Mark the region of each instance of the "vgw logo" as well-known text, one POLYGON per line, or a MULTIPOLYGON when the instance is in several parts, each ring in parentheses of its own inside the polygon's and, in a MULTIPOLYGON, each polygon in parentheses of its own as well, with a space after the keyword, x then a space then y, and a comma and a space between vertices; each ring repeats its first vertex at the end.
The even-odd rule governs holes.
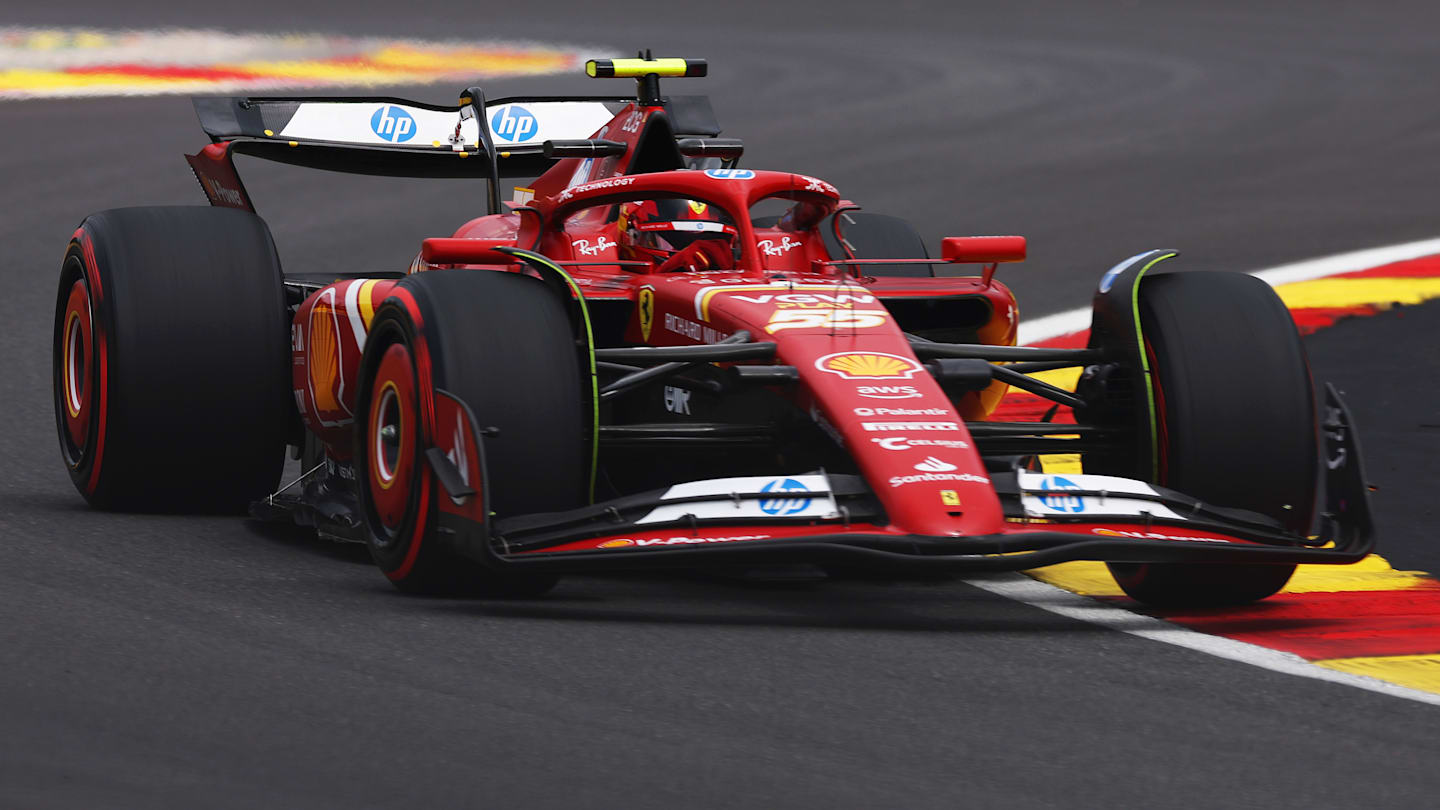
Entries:
POLYGON ((395 106, 386 106, 377 109, 371 118, 370 123, 372 129, 377 136, 392 143, 406 142, 414 137, 417 131, 416 123, 412 116, 402 108, 395 106))
POLYGON ((490 121, 491 130, 496 138, 513 142, 522 142, 530 139, 538 132, 538 122, 534 115, 524 108, 517 105, 506 105, 498 110, 492 117, 490 121))
POLYGON ((804 511, 810 504, 811 498, 797 495, 793 493, 809 493, 808 488, 801 482, 791 478, 771 480, 761 488, 761 492, 786 496, 765 499, 760 501, 760 509, 768 515, 792 515, 804 511))

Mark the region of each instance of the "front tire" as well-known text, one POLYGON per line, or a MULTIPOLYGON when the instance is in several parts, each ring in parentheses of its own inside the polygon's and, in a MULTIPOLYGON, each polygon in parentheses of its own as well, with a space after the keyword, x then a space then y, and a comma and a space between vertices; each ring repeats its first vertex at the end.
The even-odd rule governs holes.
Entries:
POLYGON ((499 517, 576 508, 588 502, 589 466, 584 431, 587 424, 578 351, 563 300, 536 278, 517 274, 482 270, 428 271, 405 278, 376 312, 363 356, 355 458, 362 512, 370 528, 370 555, 395 586, 406 592, 443 595, 530 596, 550 590, 556 577, 495 570, 460 556, 438 535, 436 500, 445 495, 423 455, 434 437, 432 390, 443 389, 467 404, 484 430, 485 479, 480 488, 490 512, 499 517))
POLYGON ((54 402, 62 454, 74 486, 93 507, 118 510, 237 511, 274 490, 283 466, 286 438, 294 421, 289 389, 287 314, 280 265, 267 226, 252 213, 229 209, 182 206, 117 209, 90 215, 76 231, 63 261, 56 310, 53 357, 54 402))
MULTIPOLYGON (((1190 271, 1143 278, 1139 291, 1140 318, 1155 391, 1158 462, 1157 483, 1217 505, 1246 509, 1278 519, 1289 532, 1303 535, 1310 527, 1315 507, 1318 455, 1318 433, 1313 388, 1306 354, 1286 307, 1268 284, 1245 274, 1190 271)), ((1114 563, 1108 565, 1120 587, 1134 599, 1159 608, 1212 607, 1249 604, 1282 590, 1295 570, 1295 565, 1114 563)))

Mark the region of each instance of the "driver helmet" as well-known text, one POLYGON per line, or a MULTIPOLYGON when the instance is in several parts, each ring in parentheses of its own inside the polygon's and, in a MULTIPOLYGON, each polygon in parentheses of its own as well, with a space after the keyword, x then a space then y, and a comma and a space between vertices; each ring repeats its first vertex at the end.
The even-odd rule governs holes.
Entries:
POLYGON ((732 218, 714 205, 692 200, 667 199, 625 203, 621 205, 617 220, 621 256, 626 259, 646 260, 661 264, 680 251, 701 240, 719 240, 733 252, 738 233, 732 218))

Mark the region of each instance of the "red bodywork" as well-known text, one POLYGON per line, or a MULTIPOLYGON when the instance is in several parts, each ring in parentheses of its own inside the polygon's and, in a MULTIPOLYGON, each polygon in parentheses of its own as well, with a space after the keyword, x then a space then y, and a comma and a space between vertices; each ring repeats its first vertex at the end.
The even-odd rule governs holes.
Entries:
MULTIPOLYGON (((833 264, 817 227, 820 221, 845 203, 831 184, 806 175, 751 170, 675 171, 625 176, 623 157, 600 161, 562 160, 535 183, 536 200, 512 213, 477 218, 460 227, 452 238, 430 240, 409 271, 464 267, 485 271, 519 271, 520 267, 488 249, 501 244, 533 249, 559 262, 589 262, 567 268, 588 299, 624 299, 647 304, 636 307, 624 337, 634 345, 674 346, 716 342, 740 330, 777 344, 777 361, 799 369, 798 402, 852 454, 900 533, 947 536, 997 533, 1004 526, 1000 505, 963 422, 987 417, 1006 390, 1001 382, 954 405, 921 365, 883 302, 887 298, 977 297, 987 302, 992 316, 978 331, 985 343, 1014 345, 1018 312, 1012 293, 1000 282, 970 277, 871 278, 833 264), (740 256, 733 271, 657 274, 653 268, 603 264, 620 260, 617 224, 604 216, 613 204, 649 198, 682 198, 720 207, 738 223, 740 256), (792 199, 807 228, 754 228, 747 212, 762 199, 792 199), (937 473, 915 469, 929 457, 955 469, 937 473), (916 440, 914 446, 898 449, 884 439, 916 440), (567 186, 564 181, 584 176, 588 182, 567 186)), ((312 293, 297 311, 292 333, 294 394, 306 426, 325 441, 333 458, 350 457, 359 364, 369 321, 396 281, 361 279, 338 282, 312 293)), ((595 137, 611 130, 633 139, 643 124, 632 106, 595 137)))
MULTIPOLYGON (((629 529, 514 556, 694 547, 825 535, 832 541, 850 536, 936 539, 1062 531, 1098 541, 1123 538, 1195 545, 1248 543, 1236 536, 1169 526, 1157 535, 1137 519, 1062 525, 1008 518, 965 423, 986 420, 1007 390, 1002 382, 951 400, 919 360, 887 304, 900 300, 970 301, 982 304, 989 316, 973 326, 980 344, 1015 345, 1018 311, 1012 292, 993 278, 994 262, 1023 258, 1024 242, 1016 236, 945 241, 946 260, 988 264, 978 277, 868 277, 863 263, 846 264, 828 251, 819 228, 826 217, 851 205, 825 180, 785 172, 737 170, 625 173, 647 118, 661 109, 631 104, 592 136, 625 142, 626 155, 559 161, 534 183, 534 197, 504 213, 472 219, 450 236, 426 240, 407 272, 465 268, 480 272, 530 272, 496 247, 531 249, 564 267, 589 301, 625 301, 631 305, 622 345, 680 346, 715 343, 743 329, 756 341, 776 344, 775 362, 796 368, 801 380, 782 391, 851 457, 883 508, 885 524, 843 523, 629 529), (614 207, 647 198, 698 201, 725 211, 738 228, 738 253, 733 270, 659 273, 655 265, 625 264, 614 207), (748 212, 757 202, 777 197, 792 206, 776 225, 756 228, 748 212)), ((293 390, 302 419, 337 462, 349 459, 355 430, 356 382, 367 329, 375 311, 397 285, 395 279, 344 280, 315 291, 299 306, 293 327, 293 390)), ((469 431, 439 427, 440 449, 473 465, 462 470, 478 479, 479 442, 469 431)), ((460 421, 456 403, 446 400, 441 422, 460 421)), ((446 510, 461 509, 448 498, 439 499, 446 510)), ((225 176, 215 187, 232 187, 225 176)))

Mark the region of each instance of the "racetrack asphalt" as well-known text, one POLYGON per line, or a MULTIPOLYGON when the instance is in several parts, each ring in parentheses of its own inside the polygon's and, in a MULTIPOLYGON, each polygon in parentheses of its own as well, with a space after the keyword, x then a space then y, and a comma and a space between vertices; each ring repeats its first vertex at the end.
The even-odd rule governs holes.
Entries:
MULTIPOLYGON (((544 600, 509 603, 403 598, 356 551, 234 518, 95 514, 72 489, 58 457, 49 391, 50 333, 58 263, 67 237, 86 213, 115 206, 203 201, 181 154, 205 142, 186 100, 173 97, 15 102, 0 105, 0 244, 5 472, 0 485, 0 806, 11 807, 1060 807, 1419 807, 1440 797, 1440 717, 1434 707, 1253 668, 1062 618, 961 584, 844 584, 768 589, 689 580, 575 578, 544 600)), ((927 236, 1015 231, 1031 237, 1031 261, 1003 271, 1030 316, 1084 305, 1104 268, 1147 247, 1178 247, 1187 268, 1241 270, 1440 234, 1434 31, 1440 12, 1429 3, 1186 4, 1028 2, 981 4, 827 2, 823 10, 750 2, 644 5, 544 2, 490 11, 435 2, 349 2, 343 12, 282 3, 130 5, 80 1, 7 10, 1 22, 318 31, 446 38, 523 38, 708 57, 713 77, 676 90, 710 93, 728 134, 746 139, 746 165, 821 175, 870 209, 911 217, 927 236)), ((1440 572, 1435 540, 1436 350, 1440 303, 1340 323, 1308 340, 1318 378, 1338 380, 1358 412, 1376 484, 1384 554, 1397 565, 1440 572)), ((404 268, 421 237, 446 234, 481 204, 472 184, 363 180, 251 163, 240 167, 289 268, 404 268)), ((496 82, 489 94, 610 92, 579 76, 496 82)), ((386 89, 419 100, 449 101, 455 87, 386 89)))

